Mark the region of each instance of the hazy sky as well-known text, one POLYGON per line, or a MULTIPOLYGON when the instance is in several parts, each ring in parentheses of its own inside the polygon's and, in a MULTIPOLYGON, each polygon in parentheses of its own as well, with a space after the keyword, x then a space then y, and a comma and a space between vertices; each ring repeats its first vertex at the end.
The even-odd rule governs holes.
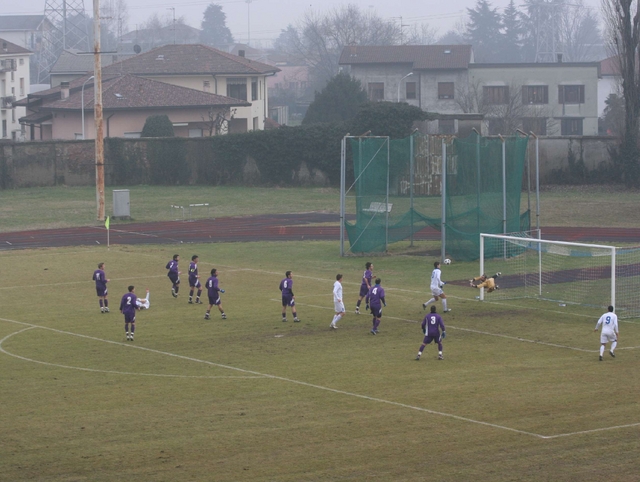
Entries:
MULTIPOLYGON (((307 10, 312 10, 320 12, 349 3, 355 4, 365 10, 370 9, 382 17, 390 19, 402 16, 402 24, 407 25, 426 23, 438 30, 438 34, 442 35, 466 14, 466 8, 471 8, 476 4, 476 0, 454 0, 450 1, 434 0, 333 0, 251 0, 249 5, 246 0, 222 0, 213 2, 209 1, 187 0, 176 1, 166 0, 126 0, 129 13, 129 30, 135 29, 136 24, 141 24, 156 11, 161 16, 172 17, 173 13, 171 7, 175 8, 176 17, 184 16, 187 24, 199 28, 204 11, 210 3, 220 4, 227 16, 227 24, 237 42, 246 42, 250 24, 250 35, 252 43, 275 38, 289 24, 295 24, 307 10)), ((46 0, 23 0, 15 4, 7 0, 3 0, 0 9, 0 14, 43 14, 46 0)), ((501 10, 510 0, 495 0, 490 3, 501 10)), ((83 0, 87 13, 92 14, 93 5, 92 0, 83 0)), ((586 5, 599 8, 600 0, 584 0, 586 5)), ((61 5, 63 0, 49 0, 52 5, 61 5)), ((516 6, 522 4, 521 0, 516 2, 516 6)), ((67 0, 72 3, 81 0, 67 0)))

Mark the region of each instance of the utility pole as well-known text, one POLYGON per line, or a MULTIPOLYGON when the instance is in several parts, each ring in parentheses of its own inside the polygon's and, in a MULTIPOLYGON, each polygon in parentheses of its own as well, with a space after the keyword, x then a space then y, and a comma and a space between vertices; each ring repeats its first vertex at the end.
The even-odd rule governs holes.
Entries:
POLYGON ((251 4, 253 0, 245 0, 248 6, 248 36, 247 45, 250 46, 250 4, 251 4))
POLYGON ((172 25, 173 35, 173 43, 175 46, 176 42, 176 24, 175 11, 175 7, 169 7, 166 9, 171 10, 172 10, 173 14, 173 21, 172 25))
POLYGON ((100 27, 100 0, 93 0, 94 29, 94 90, 95 94, 94 107, 95 131, 96 131, 95 142, 96 187, 97 215, 97 221, 104 221, 105 219, 104 150, 102 90, 101 58, 100 27))

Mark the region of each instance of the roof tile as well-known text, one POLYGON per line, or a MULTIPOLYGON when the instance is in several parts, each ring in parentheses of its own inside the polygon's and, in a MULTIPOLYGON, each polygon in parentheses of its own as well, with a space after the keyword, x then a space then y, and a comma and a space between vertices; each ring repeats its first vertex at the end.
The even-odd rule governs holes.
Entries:
POLYGON ((450 69, 466 69, 472 61, 472 45, 402 45, 400 46, 347 46, 343 50, 338 64, 342 65, 375 64, 411 64, 413 69, 435 70, 450 69))

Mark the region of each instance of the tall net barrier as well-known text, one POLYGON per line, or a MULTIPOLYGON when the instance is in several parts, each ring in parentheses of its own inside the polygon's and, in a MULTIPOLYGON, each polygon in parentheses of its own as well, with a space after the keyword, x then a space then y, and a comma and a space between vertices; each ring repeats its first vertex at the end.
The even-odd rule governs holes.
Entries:
POLYGON ((489 294, 483 293, 484 298, 505 299, 528 298, 599 308, 603 310, 610 304, 615 305, 617 315, 623 318, 640 317, 640 301, 637 295, 640 285, 640 247, 624 248, 534 239, 522 234, 518 236, 483 236, 480 254, 481 271, 490 277, 500 273, 495 280, 498 289, 489 294))
POLYGON ((384 137, 351 138, 350 146, 354 169, 354 182, 350 191, 355 193, 355 222, 345 221, 345 228, 348 235, 350 246, 349 250, 354 253, 384 252, 389 244, 408 238, 428 225, 439 227, 440 219, 437 213, 440 208, 440 174, 441 162, 434 162, 434 144, 439 144, 426 136, 415 135, 404 139, 394 140, 384 137))
POLYGON ((520 215, 521 195, 528 137, 516 137, 489 139, 474 135, 464 139, 416 134, 405 139, 391 140, 386 137, 364 137, 350 138, 349 147, 353 164, 354 182, 346 191, 351 192, 355 198, 355 222, 345 220, 344 224, 350 243, 349 251, 356 253, 384 252, 390 244, 410 237, 427 226, 442 230, 442 187, 445 180, 445 244, 447 255, 456 260, 477 260, 480 232, 503 233, 529 229, 529 212, 520 215))
POLYGON ((452 154, 447 156, 446 208, 446 251, 456 260, 477 260, 479 249, 479 233, 508 233, 528 230, 530 225, 530 214, 528 210, 521 215, 521 199, 528 137, 484 138, 474 134, 464 139, 454 139, 450 148, 452 154))

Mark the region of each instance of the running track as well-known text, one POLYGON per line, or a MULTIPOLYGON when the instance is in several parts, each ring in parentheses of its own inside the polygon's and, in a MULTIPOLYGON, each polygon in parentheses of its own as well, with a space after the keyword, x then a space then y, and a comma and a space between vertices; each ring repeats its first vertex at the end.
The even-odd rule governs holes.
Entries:
MULTIPOLYGON (((110 244, 165 244, 217 242, 283 241, 304 240, 339 240, 339 215, 334 213, 313 213, 301 213, 234 217, 200 220, 190 222, 176 221, 140 223, 111 222, 110 244), (317 226, 326 223, 335 223, 335 226, 317 226)), ((102 226, 81 227, 0 233, 0 251, 19 249, 107 244, 107 230, 102 226)), ((597 242, 640 243, 640 228, 605 228, 543 227, 542 231, 544 239, 580 242, 597 242)), ((428 227, 414 235, 414 240, 440 240, 440 232, 428 227)))

